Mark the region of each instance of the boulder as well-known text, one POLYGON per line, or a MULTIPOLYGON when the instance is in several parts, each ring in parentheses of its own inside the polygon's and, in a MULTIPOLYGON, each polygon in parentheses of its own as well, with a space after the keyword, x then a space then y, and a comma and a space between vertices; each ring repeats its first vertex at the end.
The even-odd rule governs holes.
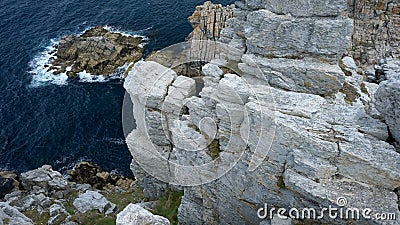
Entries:
POLYGON ((48 197, 46 196, 42 193, 38 194, 33 194, 29 195, 17 200, 17 201, 12 202, 12 205, 19 210, 23 212, 26 211, 36 209, 45 209, 49 207, 50 207, 52 200, 48 197))
POLYGON ((117 215, 116 224, 119 225, 141 225, 145 224, 152 225, 170 225, 170 222, 166 218, 156 215, 154 215, 150 212, 140 206, 141 205, 135 204, 129 204, 124 210, 117 215))
POLYGON ((298 60, 299 59, 293 59, 279 58, 271 59, 254 55, 244 55, 242 59, 244 63, 239 64, 239 68, 245 73, 260 77, 260 76, 264 76, 271 86, 277 87, 286 90, 313 94, 324 95, 332 94, 338 92, 342 87, 345 80, 345 76, 339 66, 320 61, 310 58, 298 60), (263 74, 259 74, 261 69, 263 74))
POLYGON ((59 204, 54 204, 50 206, 49 211, 50 215, 50 219, 48 220, 47 225, 59 224, 68 217, 70 216, 68 212, 66 210, 63 205, 59 204))
POLYGON ((115 212, 116 208, 116 205, 107 200, 104 196, 99 193, 95 191, 87 191, 83 194, 79 195, 79 197, 74 200, 73 204, 75 208, 78 212, 83 213, 93 210, 97 210, 101 213, 109 214, 115 212))
POLYGON ((46 165, 34 170, 26 172, 21 174, 21 178, 20 178, 22 185, 23 186, 25 190, 34 190, 34 186, 40 187, 41 188, 48 192, 52 191, 63 190, 67 189, 68 187, 68 183, 60 173, 56 171, 53 171, 51 166, 47 165, 46 165))
POLYGON ((212 63, 208 63, 202 67, 202 71, 205 75, 206 76, 214 77, 220 79, 223 74, 223 72, 219 67, 218 65, 212 63))

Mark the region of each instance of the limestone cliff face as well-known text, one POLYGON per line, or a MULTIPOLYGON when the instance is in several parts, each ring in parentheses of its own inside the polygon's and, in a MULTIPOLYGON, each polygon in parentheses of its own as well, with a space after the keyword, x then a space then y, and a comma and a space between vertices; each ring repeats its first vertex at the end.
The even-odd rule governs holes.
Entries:
MULTIPOLYGON (((226 26, 220 33, 220 41, 239 49, 240 56, 238 62, 218 59, 202 67, 204 86, 197 94, 195 80, 186 76, 179 76, 173 71, 155 62, 138 62, 124 84, 134 103, 134 115, 139 125, 126 139, 133 156, 132 170, 149 197, 156 196, 168 188, 185 189, 178 216, 181 224, 274 224, 277 220, 261 220, 257 215, 257 210, 267 205, 279 208, 319 208, 339 205, 338 198, 347 198, 346 208, 370 208, 375 212, 390 212, 400 217, 397 192, 400 186, 400 155, 393 146, 386 142, 389 136, 387 125, 380 120, 384 117, 375 107, 374 94, 378 88, 377 84, 364 82, 353 59, 349 57, 342 58, 351 45, 354 26, 354 21, 347 16, 350 12, 346 0, 245 0, 238 2, 232 18, 226 21, 226 26), (194 183, 199 174, 202 181, 221 169, 222 164, 239 156, 240 160, 218 179, 198 185, 181 187, 168 185, 155 178, 160 177, 172 184, 179 184, 192 178, 194 183), (189 177, 177 164, 191 167, 216 162, 221 163, 198 174, 193 172, 189 177), (184 151, 194 146, 199 147, 199 151, 184 151), (223 67, 237 68, 235 72, 223 70, 223 67), (143 169, 146 163, 151 164, 151 168, 143 169), (268 151, 266 158, 260 150, 268 151), (184 102, 187 106, 175 108, 184 102)), ((335 219, 328 217, 310 223, 347 224, 347 220, 335 219)), ((378 224, 386 221, 364 220, 360 219, 359 224, 378 224)))
POLYGON ((359 64, 363 66, 371 66, 379 62, 379 59, 390 57, 400 57, 400 1, 380 0, 349 0, 349 16, 354 19, 354 29, 352 49, 351 53, 359 64))

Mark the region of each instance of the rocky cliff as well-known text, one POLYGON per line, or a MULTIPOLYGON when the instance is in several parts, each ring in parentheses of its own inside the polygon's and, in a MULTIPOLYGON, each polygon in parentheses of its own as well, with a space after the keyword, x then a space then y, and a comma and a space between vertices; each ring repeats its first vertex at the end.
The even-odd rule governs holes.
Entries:
MULTIPOLYGON (((138 127, 126 138, 133 157, 131 169, 148 197, 155 197, 169 189, 185 190, 179 210, 179 223, 184 224, 358 224, 399 224, 399 221, 382 221, 363 218, 357 220, 339 219, 326 216, 318 220, 298 219, 281 221, 277 216, 263 220, 256 213, 266 206, 289 209, 341 207, 362 209, 369 208, 374 212, 391 213, 400 219, 398 198, 400 183, 400 155, 393 144, 386 142, 391 136, 388 131, 388 124, 394 137, 398 138, 398 87, 398 75, 380 85, 365 82, 353 58, 343 57, 353 44, 356 61, 361 64, 372 63, 384 56, 395 56, 396 36, 383 36, 376 34, 376 30, 390 30, 391 25, 384 28, 374 26, 378 15, 365 12, 366 8, 384 10, 383 14, 394 14, 388 18, 396 18, 396 3, 383 4, 378 0, 376 4, 366 1, 353 3, 343 0, 295 0, 245 0, 237 2, 233 18, 226 20, 226 26, 220 33, 220 41, 238 50, 241 60, 235 61, 226 54, 215 54, 216 59, 202 67, 204 86, 197 92, 195 80, 152 61, 136 63, 124 84, 134 104, 134 115, 138 127), (380 49, 380 43, 386 46, 394 46, 390 50, 380 49), (375 43, 372 47, 364 39, 375 43), (370 26, 376 27, 371 32, 370 26)), ((387 74, 399 73, 396 66, 386 69, 387 74)))
POLYGON ((144 204, 142 190, 136 187, 132 179, 103 171, 95 165, 85 162, 80 162, 74 170, 69 171, 69 179, 64 178, 59 172, 52 170, 51 166, 46 165, 34 170, 17 175, 12 172, 0 172, 0 225, 31 225, 36 224, 59 225, 98 224, 137 225, 149 224, 170 225, 169 220, 161 216, 153 215, 150 211, 157 213, 156 208, 162 205, 165 211, 174 212, 176 208, 171 209, 168 205, 176 199, 171 200, 167 203, 163 201, 155 201, 144 204))

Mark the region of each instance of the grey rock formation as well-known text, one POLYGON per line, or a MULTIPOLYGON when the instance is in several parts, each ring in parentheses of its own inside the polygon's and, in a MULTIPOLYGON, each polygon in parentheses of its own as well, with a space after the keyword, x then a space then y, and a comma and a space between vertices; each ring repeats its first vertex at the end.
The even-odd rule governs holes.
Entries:
POLYGON ((269 82, 271 86, 275 86, 287 90, 315 94, 324 95, 336 93, 340 89, 342 88, 345 78, 343 71, 337 65, 321 62, 312 58, 300 60, 281 58, 270 59, 256 56, 254 55, 244 55, 242 59, 243 63, 238 66, 243 72, 257 76, 259 72, 258 68, 253 66, 255 62, 259 68, 263 71, 265 77, 269 82))
POLYGON ((59 204, 54 204, 50 206, 49 210, 50 218, 48 221, 47 225, 60 224, 66 218, 70 217, 69 213, 68 213, 63 205, 59 204))
POLYGON ((12 203, 16 209, 17 208, 19 210, 24 212, 24 211, 36 209, 44 209, 49 207, 51 203, 52 202, 50 198, 46 196, 42 193, 38 194, 32 194, 17 200, 12 203))
POLYGON ((8 224, 11 225, 33 225, 33 224, 32 220, 28 218, 20 212, 15 208, 6 203, 0 202, 0 221, 3 222, 3 220, 7 220, 9 221, 8 224))
POLYGON ((60 190, 64 190, 68 187, 68 183, 59 172, 55 171, 52 170, 51 166, 45 165, 38 169, 26 172, 21 174, 21 178, 20 179, 23 187, 27 190, 34 190, 34 186, 40 187, 41 188, 48 192, 60 190))
POLYGON ((375 105, 379 112, 381 113, 389 127, 391 133, 398 143, 400 143, 400 61, 396 61, 398 62, 391 65, 398 65, 397 67, 391 68, 389 63, 389 66, 384 66, 386 70, 385 76, 387 80, 380 83, 379 88, 374 95, 375 99, 375 105))
POLYGON ((140 206, 141 205, 135 204, 129 204, 124 210, 120 212, 117 216, 116 224, 119 225, 141 225, 145 224, 152 225, 170 225, 170 222, 166 218, 156 215, 154 215, 150 212, 140 206))
POLYGON ((73 204, 76 210, 77 210, 81 213, 84 213, 91 210, 97 210, 101 213, 109 214, 114 212, 116 209, 116 205, 107 200, 104 196, 99 193, 95 191, 87 191, 83 194, 79 195, 79 197, 78 198, 74 200, 73 204))
MULTIPOLYGON (((190 85, 183 85, 180 89, 173 72, 167 72, 165 77, 160 75, 169 69, 155 63, 138 63, 128 77, 125 86, 134 103, 134 116, 138 122, 138 128, 127 137, 127 143, 134 159, 131 167, 138 183, 147 189, 150 197, 155 197, 174 183, 191 181, 193 185, 183 185, 184 193, 178 215, 180 224, 244 224, 277 223, 277 219, 262 221, 257 215, 257 210, 266 204, 287 209, 310 207, 336 207, 341 204, 338 199, 347 198, 346 207, 370 208, 375 212, 390 212, 399 217, 398 197, 395 192, 400 186, 400 155, 393 146, 385 142, 388 136, 387 125, 380 120, 385 114, 374 109, 379 105, 374 100, 380 91, 373 95, 378 86, 364 83, 355 63, 350 57, 341 58, 351 43, 352 20, 345 17, 347 1, 325 1, 300 0, 292 1, 244 0, 239 3, 233 17, 226 22, 227 27, 221 31, 221 41, 243 48, 238 67, 241 73, 221 75, 217 67, 210 72, 208 66, 203 69, 206 75, 213 75, 204 78, 204 86, 198 95, 191 96, 190 85), (183 110, 164 110, 163 106, 166 102, 170 105, 185 106, 183 110), (217 163, 197 173, 192 167, 217 163), (155 93, 148 91, 155 81, 160 76, 155 93), (187 171, 180 171, 178 164, 186 166, 187 171), (229 163, 233 164, 233 168, 222 167, 229 163), (214 173, 221 175, 212 180, 214 173), (148 164, 151 168, 143 169, 148 164)), ((317 222, 328 224, 342 224, 346 222, 327 217, 317 222)), ((359 224, 384 224, 384 221, 365 220, 361 219, 359 224)))
POLYGON ((214 77, 219 79, 223 74, 222 68, 221 70, 218 66, 218 65, 210 63, 208 63, 202 67, 202 71, 205 75, 206 76, 214 77))

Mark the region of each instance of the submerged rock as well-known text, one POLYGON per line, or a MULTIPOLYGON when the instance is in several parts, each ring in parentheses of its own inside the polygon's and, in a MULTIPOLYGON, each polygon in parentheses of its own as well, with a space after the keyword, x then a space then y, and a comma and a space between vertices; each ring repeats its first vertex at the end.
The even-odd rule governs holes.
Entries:
POLYGON ((94 75, 102 75, 107 76, 111 74, 119 67, 123 66, 128 63, 136 62, 142 58, 143 50, 142 45, 141 47, 142 38, 127 36, 117 33, 111 32, 99 26, 88 30, 83 34, 79 36, 69 36, 62 38, 58 45, 55 61, 54 59, 49 70, 53 70, 55 74, 66 73, 71 78, 77 77, 77 73, 85 71, 94 75))
POLYGON ((227 20, 233 17, 235 5, 223 6, 220 4, 214 4, 210 1, 206 1, 203 5, 197 6, 195 12, 188 19, 190 23, 194 29, 191 33, 188 38, 190 40, 219 40, 221 29, 225 28, 225 24, 227 20))

